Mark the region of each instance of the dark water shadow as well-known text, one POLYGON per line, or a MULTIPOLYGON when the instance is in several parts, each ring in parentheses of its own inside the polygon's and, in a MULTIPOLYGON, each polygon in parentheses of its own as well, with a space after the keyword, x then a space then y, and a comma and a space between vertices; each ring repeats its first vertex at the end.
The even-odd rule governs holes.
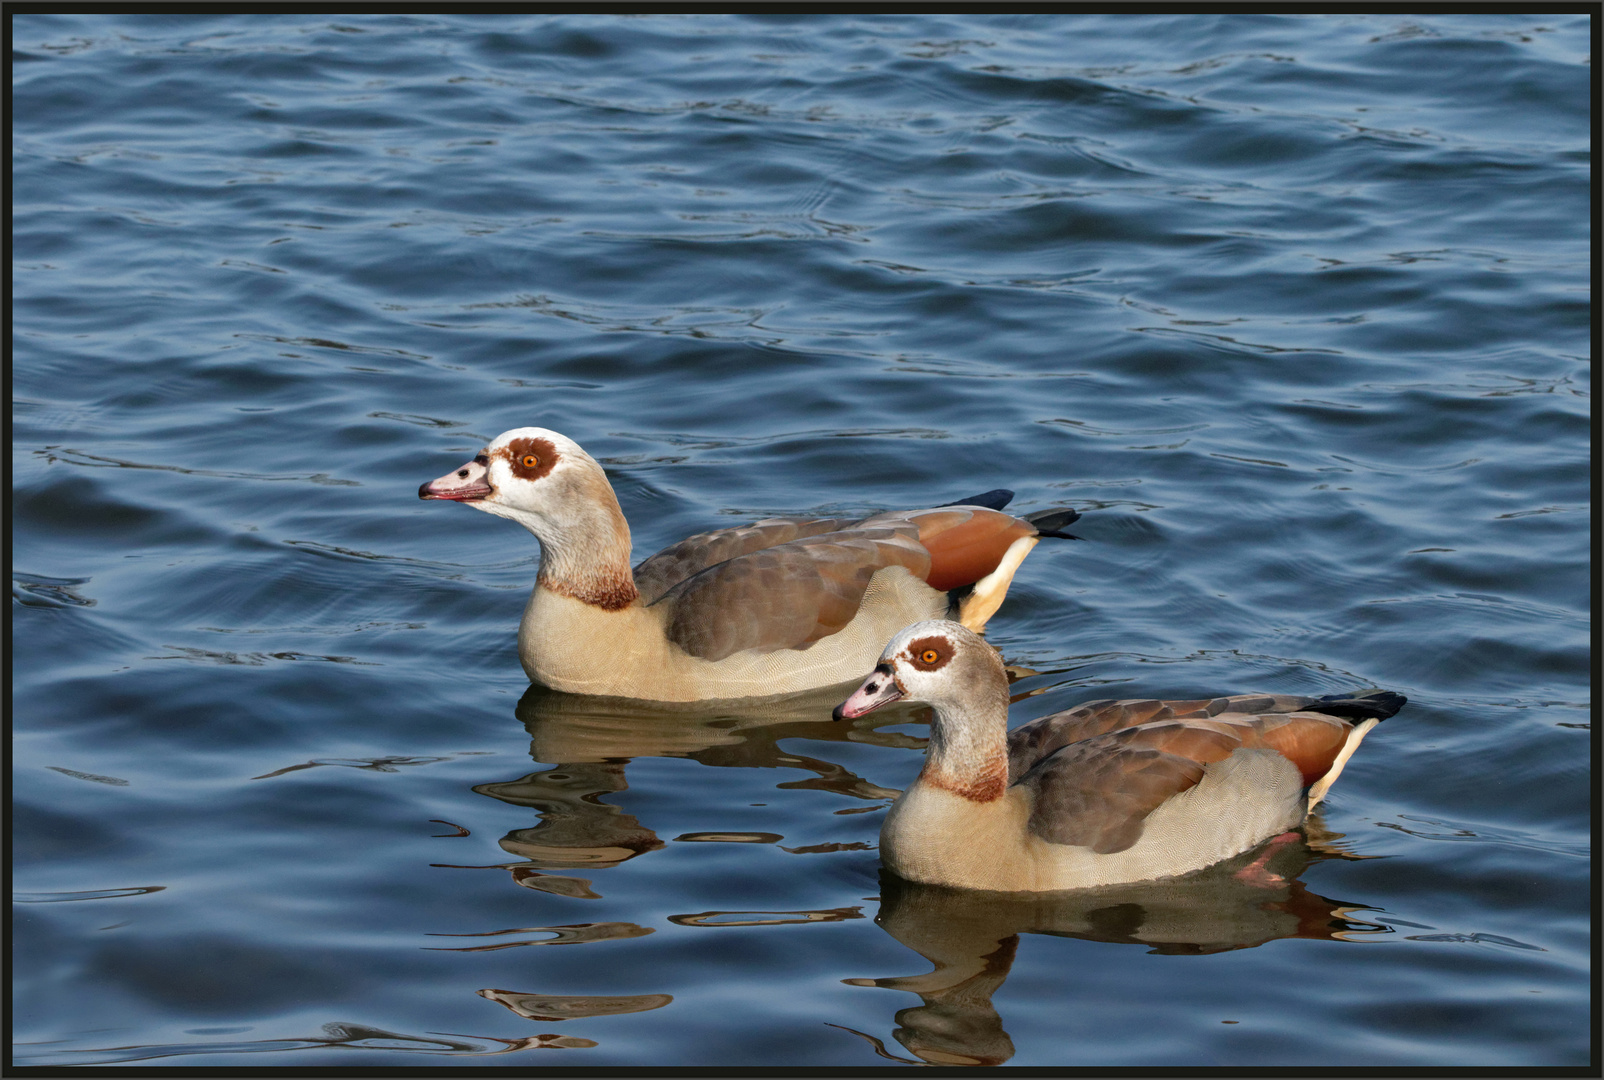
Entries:
MULTIPOLYGON (((650 826, 601 798, 627 791, 626 766, 638 757, 686 758, 711 767, 797 770, 814 775, 776 785, 781 789, 820 789, 876 805, 897 796, 897 790, 880 787, 831 761, 797 754, 780 747, 781 740, 850 741, 920 749, 924 740, 866 725, 832 721, 831 710, 851 688, 830 688, 777 698, 683 704, 649 703, 630 699, 572 695, 531 686, 519 702, 515 714, 531 736, 530 758, 553 767, 512 780, 474 785, 474 792, 536 811, 540 823, 508 832, 498 844, 521 862, 501 864, 520 886, 571 897, 599 899, 590 879, 560 871, 607 869, 666 845, 650 826)), ((904 723, 909 717, 889 710, 880 727, 904 723)))
POLYGON ((1194 874, 1173 880, 1057 893, 997 893, 911 883, 881 869, 881 908, 875 920, 888 934, 935 965, 926 975, 844 979, 848 985, 908 991, 920 996, 922 1003, 896 1012, 894 1039, 915 1056, 912 1060, 889 1051, 880 1039, 852 1028, 843 1028, 870 1042, 881 1056, 913 1064, 996 1066, 1013 1058, 1014 1045, 991 999, 1009 975, 1022 934, 1040 934, 1144 946, 1151 953, 1186 957, 1252 948, 1285 938, 1356 941, 1394 932, 1390 927, 1355 917, 1368 905, 1329 899, 1309 891, 1298 878, 1314 863, 1333 858, 1362 858, 1340 848, 1341 835, 1326 833, 1317 818, 1311 818, 1303 831, 1194 874))

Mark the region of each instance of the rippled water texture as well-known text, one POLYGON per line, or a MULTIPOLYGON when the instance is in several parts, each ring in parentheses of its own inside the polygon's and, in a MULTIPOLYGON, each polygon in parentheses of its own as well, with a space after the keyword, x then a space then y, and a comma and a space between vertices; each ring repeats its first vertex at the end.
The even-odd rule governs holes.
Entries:
POLYGON ((1585 14, 1481 16, 24 16, 14 17, 13 645, 16 1055, 25 1064, 337 1066, 996 1063, 1032 1065, 1586 1065, 1590 1054, 1590 22, 1585 14), (1026 563, 989 637, 1020 670, 1014 723, 1095 698, 1393 688, 1411 703, 1370 737, 1304 835, 1245 877, 1234 864, 1179 882, 1052 897, 978 897, 881 880, 875 843, 886 805, 917 772, 927 728, 917 705, 836 724, 830 697, 666 711, 529 690, 514 643, 538 548, 518 527, 414 494, 505 429, 530 423, 567 432, 607 465, 642 557, 689 533, 773 514, 919 507, 1009 486, 1021 511, 1078 506, 1087 543, 1044 543, 1026 563))

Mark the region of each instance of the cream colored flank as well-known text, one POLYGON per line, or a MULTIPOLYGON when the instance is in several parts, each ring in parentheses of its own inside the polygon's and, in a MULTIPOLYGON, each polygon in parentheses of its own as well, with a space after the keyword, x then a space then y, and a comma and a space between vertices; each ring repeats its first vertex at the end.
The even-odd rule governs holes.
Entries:
POLYGON ((1306 811, 1296 770, 1283 758, 1268 750, 1241 750, 1223 762, 1207 767, 1203 782, 1172 797, 1148 816, 1140 841, 1123 851, 1102 855, 1085 846, 1050 843, 1028 829, 1037 792, 1031 786, 1015 784, 998 800, 979 804, 919 779, 894 804, 882 828, 880 851, 885 865, 900 876, 915 881, 997 891, 1046 891, 1101 886, 1179 875, 1217 863, 1301 823, 1306 811))
POLYGON ((738 652, 716 662, 691 656, 668 640, 663 630, 670 608, 633 605, 611 612, 536 586, 525 608, 519 632, 519 659, 531 681, 566 692, 674 701, 770 696, 851 681, 871 665, 878 645, 908 621, 942 616, 949 606, 946 596, 927 587, 898 565, 874 573, 856 616, 845 628, 800 650, 738 652))

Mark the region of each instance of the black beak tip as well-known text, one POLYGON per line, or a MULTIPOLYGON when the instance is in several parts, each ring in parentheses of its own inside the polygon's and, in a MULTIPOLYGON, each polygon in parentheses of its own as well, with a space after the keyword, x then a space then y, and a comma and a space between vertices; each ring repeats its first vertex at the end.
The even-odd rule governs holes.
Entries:
POLYGON ((430 496, 428 491, 429 483, 427 482, 421 484, 418 490, 418 497, 423 500, 427 500, 430 496))
POLYGON ((838 721, 846 719, 844 712, 845 701, 835 707, 832 711, 832 719, 838 721))

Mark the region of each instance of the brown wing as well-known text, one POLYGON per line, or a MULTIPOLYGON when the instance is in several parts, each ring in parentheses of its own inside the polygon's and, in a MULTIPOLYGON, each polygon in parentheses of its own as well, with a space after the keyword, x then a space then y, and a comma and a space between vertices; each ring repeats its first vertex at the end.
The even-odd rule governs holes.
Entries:
POLYGON ((652 604, 671 588, 700 572, 730 559, 799 539, 848 528, 857 523, 857 519, 835 518, 768 518, 743 527, 705 532, 687 538, 646 559, 634 569, 635 585, 645 604, 652 604))
MULTIPOLYGON (((1324 699, 1294 695, 1246 694, 1208 699, 1168 701, 1149 699, 1102 700, 1091 702, 1029 722, 1009 732, 1009 771, 1011 783, 1062 746, 1100 734, 1171 719, 1207 719, 1229 714, 1244 714, 1261 719, 1265 742, 1252 745, 1268 745, 1298 762, 1308 776, 1308 768, 1315 767, 1329 740, 1326 725, 1295 725, 1275 736, 1268 733, 1286 725, 1272 721, 1272 716, 1320 708, 1324 699)), ((1316 777, 1329 767, 1329 760, 1316 777)))
POLYGON ((995 569, 1011 545, 1021 537, 1038 535, 1032 523, 985 507, 957 506, 915 511, 883 513, 856 523, 841 519, 766 519, 751 526, 696 535, 645 560, 634 571, 636 587, 646 604, 672 603, 667 636, 690 654, 714 661, 744 649, 800 648, 845 626, 853 617, 875 571, 899 564, 940 592, 970 585, 995 569))
POLYGON ((644 560, 634 570, 635 586, 646 604, 654 603, 682 582, 725 561, 809 537, 867 527, 913 528, 929 555, 929 564, 921 575, 936 590, 947 591, 975 583, 996 568, 1011 545, 1020 537, 1038 535, 1037 527, 1027 521, 981 506, 952 506, 924 510, 887 512, 866 519, 824 518, 771 518, 738 528, 705 532, 685 539, 644 560))
POLYGON ((1205 765, 1225 758, 1239 748, 1263 748, 1279 752, 1298 768, 1306 787, 1329 771, 1354 725, 1347 719, 1298 709, 1319 704, 1319 699, 1282 695, 1248 695, 1197 702, 1120 701, 1095 703, 1033 722, 1010 734, 1010 773, 1036 749, 1050 746, 1024 767, 1018 781, 1035 791, 1030 830, 1050 842, 1083 845, 1105 854, 1127 849, 1141 836, 1147 815, 1166 800, 1198 783, 1205 765))
POLYGON ((1167 799, 1194 786, 1203 776, 1203 764, 1186 757, 1128 743, 1117 734, 1097 736, 1066 746, 1025 774, 1019 783, 1033 790, 1034 798, 1029 827, 1032 832, 1051 843, 1086 846, 1102 855, 1128 849, 1141 835, 1147 816, 1167 799))
MULTIPOLYGON (((1072 709, 1042 717, 1010 731, 1008 737, 1010 782, 1016 781, 1033 766, 1061 747, 1098 735, 1142 724, 1152 720, 1173 718, 1176 714, 1169 702, 1135 699, 1131 700, 1102 700, 1085 703, 1072 709)), ((1197 702, 1174 703, 1195 706, 1197 702)))
POLYGON ((879 526, 851 528, 790 541, 724 561, 669 589, 656 603, 672 605, 667 624, 667 637, 689 654, 716 661, 738 651, 801 648, 844 627, 854 617, 874 573, 887 566, 902 566, 922 581, 929 572, 930 554, 918 541, 916 529, 907 523, 891 523, 879 526))

